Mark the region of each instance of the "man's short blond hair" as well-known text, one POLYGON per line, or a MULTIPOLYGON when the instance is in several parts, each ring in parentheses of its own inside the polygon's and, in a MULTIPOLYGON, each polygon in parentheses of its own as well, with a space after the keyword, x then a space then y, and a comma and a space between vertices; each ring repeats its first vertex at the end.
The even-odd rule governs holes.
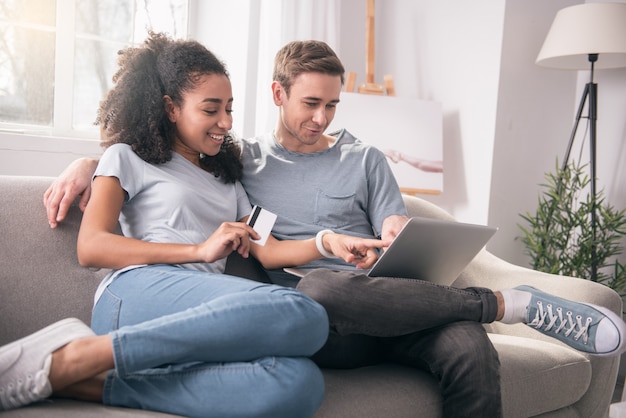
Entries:
POLYGON ((287 44, 278 51, 275 57, 273 80, 279 82, 288 94, 294 79, 302 73, 315 72, 324 74, 340 76, 342 85, 344 84, 344 78, 345 70, 343 65, 334 51, 325 42, 313 40, 305 41, 294 41, 287 44))

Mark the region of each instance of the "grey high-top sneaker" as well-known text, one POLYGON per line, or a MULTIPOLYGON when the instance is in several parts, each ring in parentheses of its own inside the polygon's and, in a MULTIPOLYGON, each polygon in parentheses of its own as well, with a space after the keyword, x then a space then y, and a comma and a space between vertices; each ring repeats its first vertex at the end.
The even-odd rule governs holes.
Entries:
POLYGON ((606 308, 600 306, 572 301, 549 294, 529 286, 519 286, 514 289, 527 292, 532 295, 527 308, 526 324, 549 336, 555 338, 580 351, 600 356, 610 356, 619 355, 626 350, 626 325, 620 316, 606 308))

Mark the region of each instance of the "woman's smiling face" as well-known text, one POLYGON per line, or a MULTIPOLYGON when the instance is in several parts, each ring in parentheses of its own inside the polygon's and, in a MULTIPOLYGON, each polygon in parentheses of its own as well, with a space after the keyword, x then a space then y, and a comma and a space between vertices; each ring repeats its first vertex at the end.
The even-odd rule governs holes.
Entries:
POLYGON ((172 102, 170 98, 166 96, 166 106, 170 120, 175 126, 175 138, 173 150, 199 166, 199 154, 214 156, 219 152, 225 136, 232 127, 232 105, 233 101, 231 84, 229 78, 222 74, 201 75, 194 88, 182 94, 182 104, 178 106, 172 102))

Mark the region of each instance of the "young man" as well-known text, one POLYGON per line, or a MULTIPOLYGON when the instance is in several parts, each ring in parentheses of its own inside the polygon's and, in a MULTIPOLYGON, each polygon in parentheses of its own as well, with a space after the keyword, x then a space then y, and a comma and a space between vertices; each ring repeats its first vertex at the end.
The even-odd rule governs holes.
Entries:
MULTIPOLYGON (((313 357, 320 366, 349 368, 390 361, 425 369, 438 379, 443 397, 443 415, 447 417, 497 417, 502 415, 498 356, 481 324, 498 320, 509 323, 523 322, 535 327, 533 320, 545 306, 559 307, 582 317, 574 332, 566 335, 556 326, 538 328, 541 332, 559 339, 577 349, 599 355, 617 355, 624 351, 626 326, 620 318, 603 308, 567 301, 528 287, 495 292, 480 288, 459 289, 437 286, 418 280, 370 278, 352 271, 353 267, 338 259, 329 257, 301 267, 318 269, 301 279, 279 270, 267 271, 275 283, 293 286, 320 302, 328 312, 331 330, 327 345, 313 357), (580 330, 585 338, 574 338, 580 330)), ((288 43, 276 55, 272 93, 279 114, 274 132, 242 141, 244 170, 242 182, 252 202, 279 215, 272 233, 279 239, 318 238, 321 242, 326 234, 340 232, 368 237, 382 236, 384 240, 394 237, 407 219, 400 192, 383 154, 376 149, 361 142, 345 130, 328 135, 324 133, 334 117, 344 79, 344 68, 335 53, 323 42, 306 41, 288 43)), ((82 200, 86 201, 93 162, 82 162, 70 167, 46 192, 45 201, 51 226, 63 219, 68 204, 87 188, 82 200)))

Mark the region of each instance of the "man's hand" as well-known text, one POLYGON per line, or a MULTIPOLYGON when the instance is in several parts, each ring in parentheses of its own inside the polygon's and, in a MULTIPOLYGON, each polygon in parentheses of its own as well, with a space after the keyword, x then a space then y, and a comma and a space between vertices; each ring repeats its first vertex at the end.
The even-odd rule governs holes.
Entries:
POLYGON ((391 215, 384 220, 382 225, 382 229, 381 236, 382 240, 390 242, 397 236, 400 231, 408 221, 409 219, 408 217, 399 215, 391 215))
POLYGON ((48 221, 51 228, 56 228, 57 224, 65 219, 70 206, 75 199, 80 195, 79 208, 84 211, 90 197, 91 189, 91 180, 97 166, 99 160, 88 158, 82 158, 72 162, 49 187, 44 194, 43 202, 46 209, 48 221))
POLYGON ((365 269, 371 267, 378 258, 378 253, 374 249, 386 247, 391 243, 383 240, 373 239, 368 239, 339 234, 327 234, 322 237, 322 242, 325 248, 328 248, 336 256, 351 264, 355 264, 356 268, 361 269, 365 269))

